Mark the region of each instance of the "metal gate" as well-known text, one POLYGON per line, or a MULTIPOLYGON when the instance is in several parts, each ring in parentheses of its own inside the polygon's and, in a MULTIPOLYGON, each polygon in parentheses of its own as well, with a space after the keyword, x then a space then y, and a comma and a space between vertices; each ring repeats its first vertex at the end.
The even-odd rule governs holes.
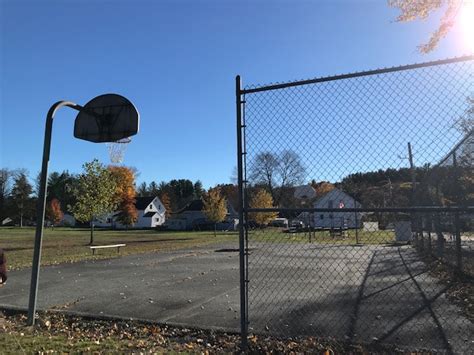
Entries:
POLYGON ((321 337, 344 343, 379 344, 407 349, 422 349, 461 353, 472 350, 473 343, 474 209, 474 55, 447 60, 264 86, 241 86, 240 76, 236 78, 237 132, 240 230, 241 323, 242 339, 245 347, 248 334, 262 334, 280 337, 321 337))

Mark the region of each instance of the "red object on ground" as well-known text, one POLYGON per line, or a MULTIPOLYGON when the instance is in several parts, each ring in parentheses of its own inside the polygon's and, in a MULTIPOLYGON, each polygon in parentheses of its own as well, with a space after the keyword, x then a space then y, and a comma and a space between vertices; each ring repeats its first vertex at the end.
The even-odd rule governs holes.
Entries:
POLYGON ((1 284, 5 283, 7 279, 7 272, 6 257, 4 252, 3 249, 0 249, 0 279, 1 277, 0 284, 1 284))

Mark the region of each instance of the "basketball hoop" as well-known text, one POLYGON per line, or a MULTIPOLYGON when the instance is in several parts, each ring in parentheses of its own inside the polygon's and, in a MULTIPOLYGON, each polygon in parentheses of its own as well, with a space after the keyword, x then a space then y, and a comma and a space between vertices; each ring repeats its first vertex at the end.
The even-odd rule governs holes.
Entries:
POLYGON ((124 159, 124 155, 128 145, 131 141, 131 137, 126 137, 128 138, 123 138, 114 142, 110 142, 106 143, 106 147, 107 147, 110 159, 111 162, 115 164, 120 164, 122 163, 124 159))

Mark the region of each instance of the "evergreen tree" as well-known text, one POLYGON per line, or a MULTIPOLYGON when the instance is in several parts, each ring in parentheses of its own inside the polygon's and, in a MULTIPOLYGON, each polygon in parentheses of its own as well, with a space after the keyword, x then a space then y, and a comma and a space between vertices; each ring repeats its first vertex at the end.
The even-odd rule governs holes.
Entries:
POLYGON ((4 218, 8 216, 7 209, 7 204, 10 193, 11 187, 11 180, 13 176, 13 172, 7 168, 1 168, 0 171, 0 224, 4 218))
POLYGON ((148 196, 148 188, 146 182, 143 182, 138 186, 137 191, 137 196, 141 197, 145 197, 148 196))
POLYGON ((205 192, 203 188, 202 183, 200 180, 197 180, 194 184, 193 189, 194 187, 194 195, 195 199, 199 199, 203 196, 204 192, 205 192))
POLYGON ((158 184, 154 181, 153 181, 148 185, 147 194, 148 192, 148 196, 152 196, 154 197, 159 195, 159 188, 158 184))
POLYGON ((19 217, 19 223, 20 227, 23 227, 23 220, 25 213, 31 209, 31 201, 30 196, 33 191, 32 185, 28 182, 27 176, 25 172, 20 172, 14 179, 14 184, 11 193, 11 197, 15 207, 16 207, 17 216, 19 217))

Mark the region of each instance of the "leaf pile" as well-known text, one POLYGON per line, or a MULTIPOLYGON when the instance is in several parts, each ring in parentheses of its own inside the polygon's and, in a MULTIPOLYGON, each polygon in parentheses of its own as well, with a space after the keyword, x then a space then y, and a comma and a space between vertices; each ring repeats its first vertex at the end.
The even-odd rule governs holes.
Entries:
POLYGON ((449 286, 446 292, 448 299, 459 307, 460 307, 465 316, 472 321, 474 321, 474 286, 472 276, 460 274, 456 273, 454 268, 441 261, 436 259, 425 258, 431 275, 438 278, 443 283, 448 286, 449 286))
MULTIPOLYGON (((4 352, 9 353, 19 352, 40 354, 62 352, 78 352, 107 353, 115 351, 144 354, 170 352, 179 352, 209 354, 232 353, 239 353, 240 335, 204 330, 184 328, 133 321, 117 320, 100 320, 83 317, 73 316, 58 312, 41 312, 35 327, 26 327, 26 315, 5 311, 0 317, 0 342, 4 352)), ((331 354, 343 353, 352 354, 393 353, 397 349, 367 349, 363 347, 339 343, 333 340, 323 340, 312 337, 297 339, 277 339, 272 337, 252 335, 249 339, 249 353, 261 353, 265 354, 282 353, 296 354, 300 353, 331 354)))

